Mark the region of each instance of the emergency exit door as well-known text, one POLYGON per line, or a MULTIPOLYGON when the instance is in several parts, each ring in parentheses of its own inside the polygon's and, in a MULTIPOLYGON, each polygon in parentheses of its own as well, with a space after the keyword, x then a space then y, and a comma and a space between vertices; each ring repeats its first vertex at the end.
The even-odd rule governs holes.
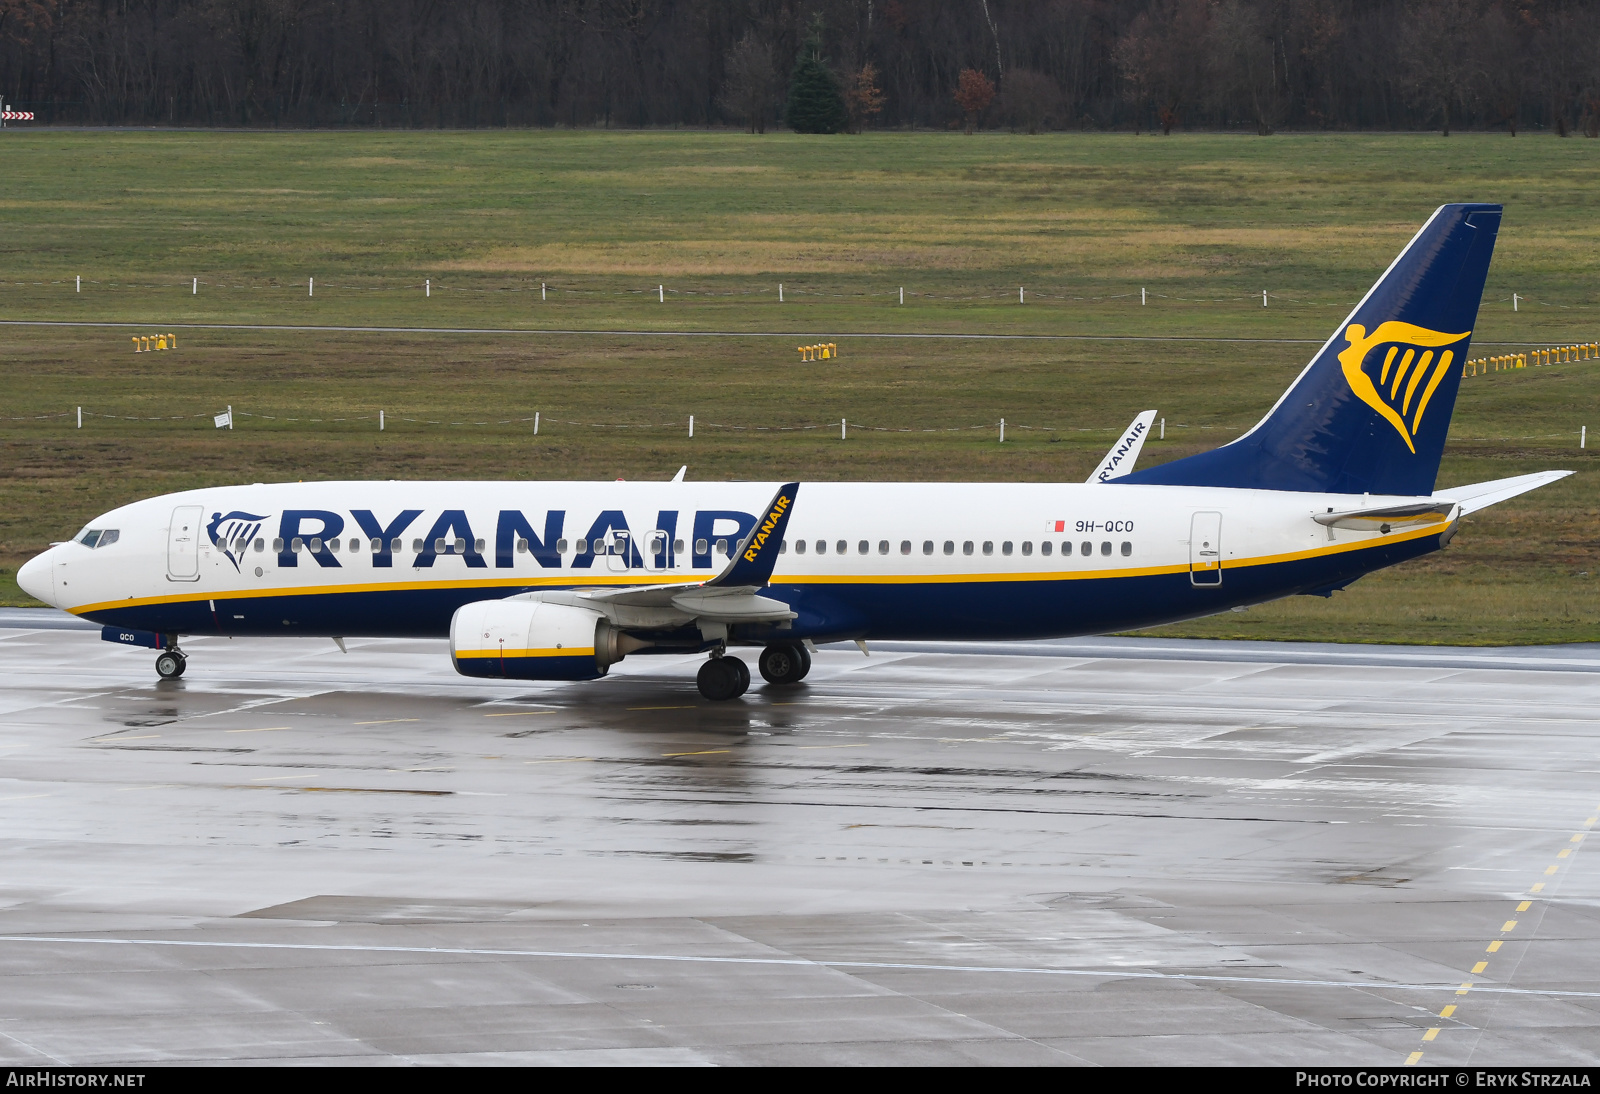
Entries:
POLYGON ((1191 583, 1196 586, 1219 586, 1222 582, 1221 551, 1220 536, 1222 515, 1217 512, 1198 512, 1193 515, 1191 524, 1190 561, 1191 583))
POLYGON ((174 509, 169 529, 168 548, 168 580, 183 581, 194 581, 199 579, 199 542, 203 510, 202 506, 181 506, 174 509))

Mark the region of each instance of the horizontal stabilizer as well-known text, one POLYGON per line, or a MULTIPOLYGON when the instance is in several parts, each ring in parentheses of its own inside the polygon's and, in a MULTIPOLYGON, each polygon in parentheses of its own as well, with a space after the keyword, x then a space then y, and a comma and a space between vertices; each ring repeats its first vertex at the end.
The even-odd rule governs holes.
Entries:
POLYGON ((1463 515, 1472 513, 1573 474, 1569 469, 1542 472, 1467 485, 1440 491, 1434 495, 1435 499, 1451 499, 1460 504, 1463 515))
POLYGON ((1125 433, 1112 448, 1086 481, 1090 483, 1111 481, 1126 475, 1132 471, 1157 413, 1157 410, 1147 410, 1138 415, 1125 433))

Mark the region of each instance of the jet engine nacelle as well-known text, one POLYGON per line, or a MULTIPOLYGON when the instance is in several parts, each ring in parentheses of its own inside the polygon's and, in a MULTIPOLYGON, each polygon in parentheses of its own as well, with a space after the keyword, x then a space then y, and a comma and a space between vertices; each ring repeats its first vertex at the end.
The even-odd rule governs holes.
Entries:
POLYGON ((584 680, 604 676, 610 665, 645 644, 618 631, 599 612, 584 608, 517 599, 477 601, 462 606, 453 615, 450 632, 451 655, 456 670, 465 676, 537 680, 584 680))

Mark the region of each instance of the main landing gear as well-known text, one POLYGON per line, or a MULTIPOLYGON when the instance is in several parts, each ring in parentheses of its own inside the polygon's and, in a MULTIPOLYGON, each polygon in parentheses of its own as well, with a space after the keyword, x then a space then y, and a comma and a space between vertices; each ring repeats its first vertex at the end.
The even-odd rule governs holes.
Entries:
MULTIPOLYGON (((703 664, 697 676, 697 685, 702 696, 711 701, 729 700, 744 694, 751 682, 750 670, 743 660, 718 651, 703 664)), ((778 643, 766 647, 760 656, 759 667, 763 679, 774 685, 796 684, 805 677, 811 666, 810 653, 802 643, 778 643)))
POLYGON ((184 674, 186 667, 186 656, 175 646, 163 650, 157 657, 155 666, 159 677, 164 680, 169 680, 179 678, 184 674))
POLYGON ((718 654, 713 655, 701 668, 697 676, 697 686, 703 697, 715 701, 729 700, 742 695, 748 688, 751 678, 748 666, 740 658, 718 654))
POLYGON ((781 643, 767 646, 760 655, 759 666, 761 674, 769 683, 776 685, 788 685, 800 682, 807 674, 811 666, 810 652, 803 643, 781 643))

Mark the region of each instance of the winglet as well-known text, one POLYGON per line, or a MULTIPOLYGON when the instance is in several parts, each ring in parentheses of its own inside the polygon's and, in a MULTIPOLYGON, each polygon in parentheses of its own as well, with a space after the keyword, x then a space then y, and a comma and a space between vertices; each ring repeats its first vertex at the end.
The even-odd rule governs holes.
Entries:
POLYGON ((670 481, 674 483, 679 483, 684 482, 687 469, 687 465, 683 465, 672 478, 670 481))
POLYGON ((706 585, 711 586, 738 586, 761 587, 768 583, 779 555, 779 551, 798 489, 798 482, 787 484, 780 488, 753 529, 733 554, 727 567, 706 585))
POLYGON ((1146 410, 1137 416, 1127 430, 1085 482, 1092 483, 1110 481, 1124 476, 1132 471, 1157 413, 1157 410, 1146 410))

